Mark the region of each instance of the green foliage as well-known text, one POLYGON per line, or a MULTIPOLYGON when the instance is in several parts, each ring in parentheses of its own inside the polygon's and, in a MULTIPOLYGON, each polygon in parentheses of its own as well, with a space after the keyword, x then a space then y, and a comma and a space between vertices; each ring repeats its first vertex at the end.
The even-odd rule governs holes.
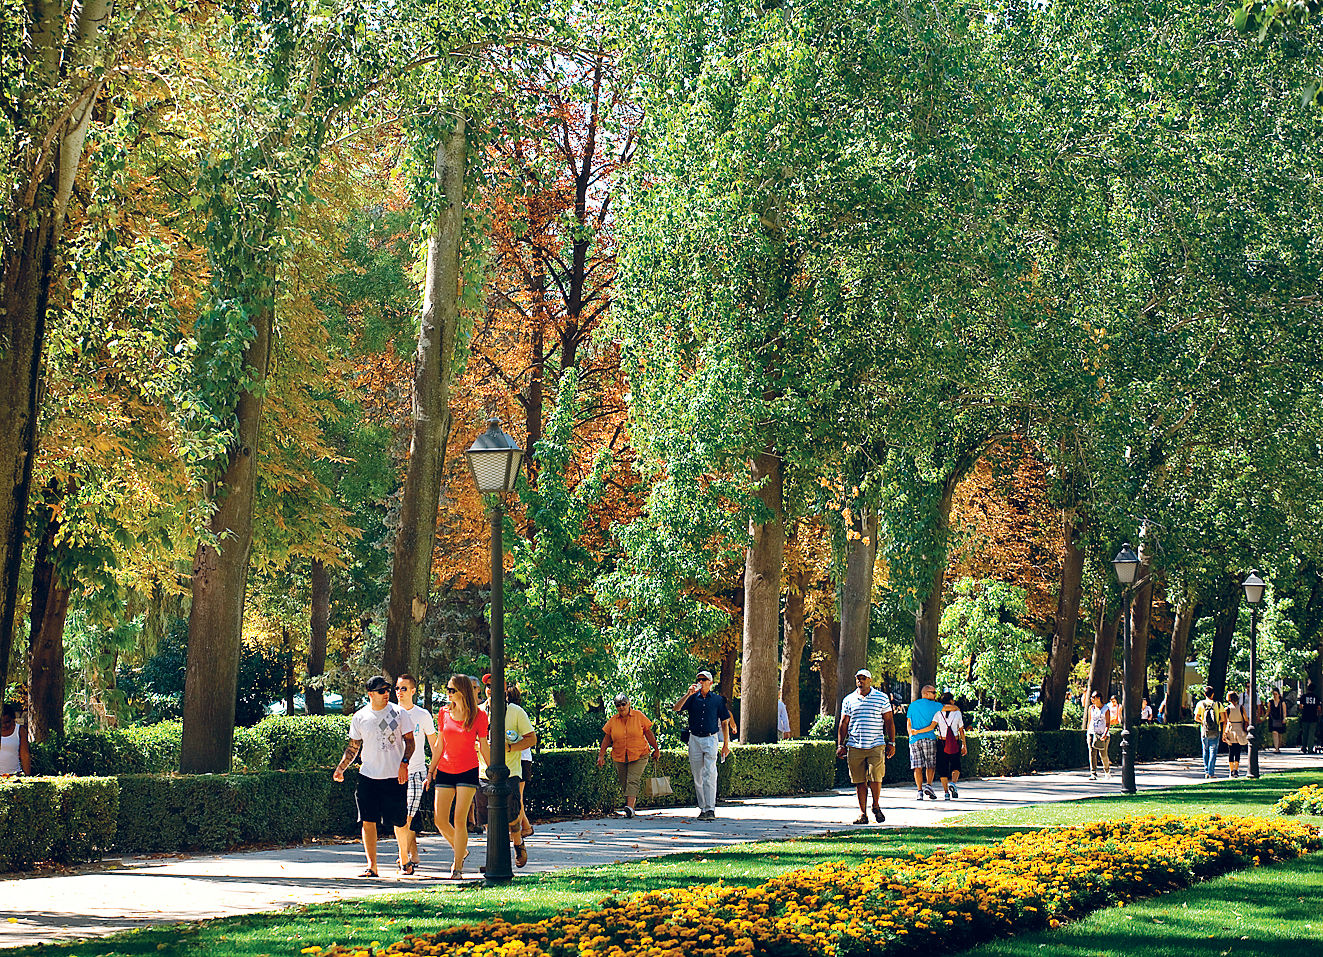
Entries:
POLYGON ((1039 648, 1039 640, 1029 630, 1017 624, 1018 617, 1026 614, 1024 588, 992 580, 977 582, 964 578, 955 584, 953 591, 956 597, 943 612, 940 631, 945 651, 938 674, 938 683, 958 696, 985 701, 994 700, 1001 709, 1013 708, 1025 702, 1027 686, 1037 677, 1031 655, 1039 648))
POLYGON ((346 715, 307 716, 268 717, 250 730, 253 736, 264 742, 270 753, 269 765, 272 769, 298 771, 333 767, 338 763, 347 743, 350 717, 346 715))
POLYGON ((119 791, 116 781, 110 778, 49 778, 0 781, 0 871, 22 870, 38 862, 54 861, 67 864, 95 860, 112 847, 119 805, 119 791))
POLYGON ((1323 816, 1323 785, 1307 785, 1284 795, 1273 805, 1276 813, 1282 815, 1292 815, 1307 814, 1317 816, 1323 816))
POLYGON ((819 714, 814 719, 806 735, 809 739, 828 740, 835 741, 836 722, 833 716, 829 714, 819 714))

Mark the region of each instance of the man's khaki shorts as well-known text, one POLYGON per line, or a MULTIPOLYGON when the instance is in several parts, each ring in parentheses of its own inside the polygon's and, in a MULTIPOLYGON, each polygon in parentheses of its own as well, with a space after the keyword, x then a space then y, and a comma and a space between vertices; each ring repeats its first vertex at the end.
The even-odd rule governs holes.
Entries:
POLYGON ((848 748, 847 759, 851 783, 856 784, 871 782, 883 782, 885 775, 885 744, 869 749, 848 748))

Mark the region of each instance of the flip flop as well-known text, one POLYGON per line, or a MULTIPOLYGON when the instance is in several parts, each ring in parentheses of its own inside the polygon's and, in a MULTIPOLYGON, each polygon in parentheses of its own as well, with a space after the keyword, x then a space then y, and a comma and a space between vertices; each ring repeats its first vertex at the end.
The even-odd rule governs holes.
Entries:
POLYGON ((406 875, 413 875, 417 864, 411 860, 402 866, 401 870, 406 875))
POLYGON ((376 878, 379 876, 377 872, 371 868, 367 868, 357 876, 361 878, 376 878))

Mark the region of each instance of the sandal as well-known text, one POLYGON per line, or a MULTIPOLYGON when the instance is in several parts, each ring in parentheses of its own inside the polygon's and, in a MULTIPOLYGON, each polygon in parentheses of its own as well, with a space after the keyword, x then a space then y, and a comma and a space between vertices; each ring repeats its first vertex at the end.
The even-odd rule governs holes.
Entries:
POLYGON ((527 864, 528 860, 526 845, 522 842, 514 845, 516 853, 515 862, 516 866, 522 868, 527 864))
POLYGON ((454 880, 463 880, 463 874, 462 870, 452 870, 449 875, 449 879, 454 880))
POLYGON ((410 861, 402 865, 401 869, 404 875, 413 875, 417 866, 416 862, 410 861))
POLYGON ((379 876, 376 870, 371 868, 367 868, 357 876, 361 878, 376 878, 379 876))

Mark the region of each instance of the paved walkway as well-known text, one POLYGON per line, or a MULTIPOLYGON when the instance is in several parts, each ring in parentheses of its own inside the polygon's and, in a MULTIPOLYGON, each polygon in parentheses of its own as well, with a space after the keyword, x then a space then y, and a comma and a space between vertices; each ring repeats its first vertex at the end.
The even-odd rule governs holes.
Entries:
MULTIPOLYGON (((452 856, 441 837, 429 834, 421 842, 422 866, 413 877, 394 875, 395 841, 380 844, 381 879, 356 879, 365 862, 359 842, 328 842, 266 851, 212 855, 113 858, 70 873, 9 879, 0 883, 0 948, 103 935, 150 925, 280 909, 287 906, 443 886, 452 856)), ((644 812, 632 820, 621 817, 538 825, 528 844, 531 863, 516 875, 611 863, 752 841, 780 840, 850 828, 858 810, 852 788, 801 797, 744 799, 721 804, 715 821, 696 822, 693 808, 673 808, 644 812)), ((1014 807, 1120 793, 1120 776, 1091 783, 1081 771, 971 781, 961 786, 959 800, 916 802, 912 787, 883 788, 881 802, 888 826, 931 825, 972 810, 1014 807)), ((1204 783, 1198 758, 1140 766, 1137 783, 1140 790, 1204 783)), ((1261 754, 1262 773, 1323 767, 1323 757, 1296 753, 1261 754)), ((476 878, 483 851, 480 844, 471 852, 469 874, 476 878)))

